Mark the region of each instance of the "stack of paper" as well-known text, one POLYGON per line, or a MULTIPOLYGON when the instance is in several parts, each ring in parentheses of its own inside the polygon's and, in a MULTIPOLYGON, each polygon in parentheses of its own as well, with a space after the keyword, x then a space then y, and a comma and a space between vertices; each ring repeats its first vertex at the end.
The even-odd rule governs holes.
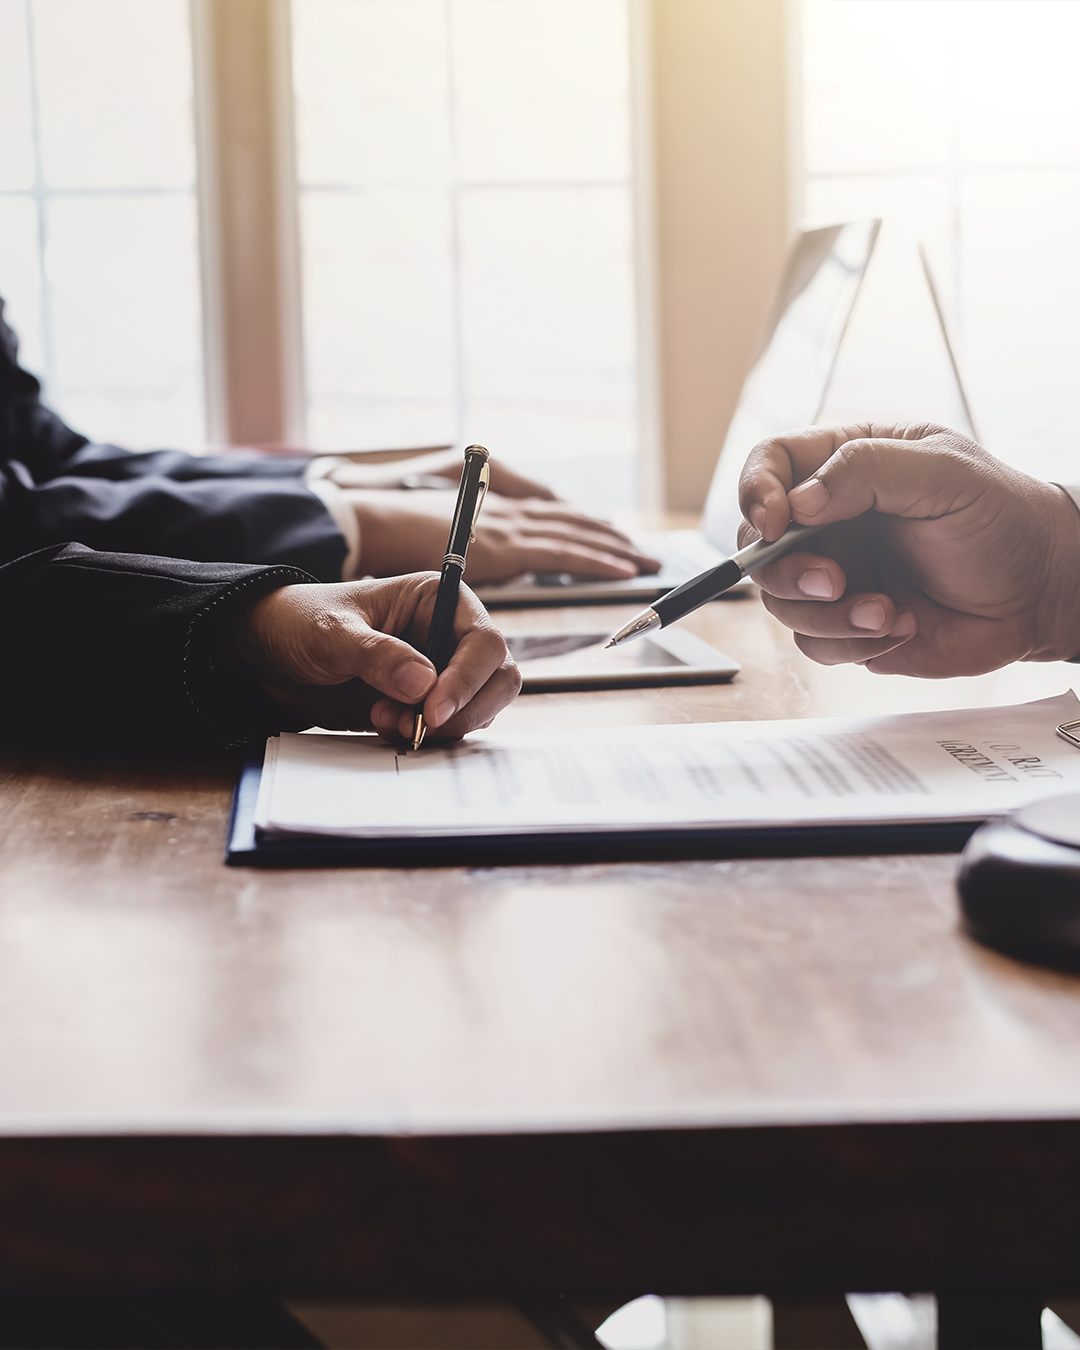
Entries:
POLYGON ((287 734, 268 742, 255 817, 263 831, 311 833, 366 838, 428 838, 482 835, 833 825, 978 821, 1044 796, 1080 790, 1080 752, 1055 735, 1057 724, 1080 717, 1080 705, 1072 692, 1026 705, 866 718, 771 721, 479 734, 446 748, 427 748, 403 755, 372 736, 287 734))

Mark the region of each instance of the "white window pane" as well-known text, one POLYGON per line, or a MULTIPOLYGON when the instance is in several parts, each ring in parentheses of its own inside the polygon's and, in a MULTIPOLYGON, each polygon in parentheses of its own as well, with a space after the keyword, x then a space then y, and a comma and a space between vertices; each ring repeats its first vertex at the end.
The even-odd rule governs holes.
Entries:
MULTIPOLYGON (((870 420, 884 422, 933 422, 967 431, 966 414, 916 246, 918 237, 899 222, 886 219, 854 308, 819 420, 826 425, 870 420)), ((944 271, 935 269, 939 284, 944 271)), ((940 185, 943 199, 948 185, 940 185)))
POLYGON ((32 185, 34 176, 31 124, 29 74, 23 0, 0 0, 0 154, 0 190, 25 188, 32 185))
POLYGON ((801 10, 803 53, 802 65, 805 169, 810 173, 839 173, 928 166, 946 162, 951 152, 951 120, 953 81, 951 45, 952 5, 944 0, 804 0, 801 10))
POLYGON ((0 296, 5 302, 5 319, 19 337, 19 357, 22 365, 40 376, 44 367, 41 303, 41 288, 37 241, 37 215, 35 205, 28 197, 0 198, 0 296))
POLYGON ((306 193, 302 203, 305 333, 310 439, 319 446, 364 448, 432 444, 452 440, 456 433, 454 377, 454 328, 450 204, 445 192, 433 189, 380 189, 351 193, 306 193))
POLYGON ((476 439, 570 491, 613 505, 631 501, 636 440, 633 261, 630 235, 628 45, 626 0, 438 0, 297 1, 293 8, 295 86, 297 91, 309 440, 322 448, 359 448, 476 439))
POLYGON ((550 486, 557 494, 599 513, 635 506, 637 483, 636 472, 637 423, 632 411, 595 406, 567 407, 540 402, 475 399, 470 403, 466 423, 465 442, 478 441, 523 473, 550 486))
POLYGON ((451 0, 457 140, 461 175, 467 180, 587 180, 625 177, 629 173, 628 74, 629 69, 626 0, 451 0))
POLYGON ((525 398, 555 404, 627 409, 634 398, 634 336, 629 191, 623 188, 567 189, 519 188, 465 191, 461 199, 461 236, 464 302, 463 323, 467 387, 472 398, 525 398))
POLYGON ((191 108, 191 59, 187 4, 180 0, 33 0, 45 178, 51 187, 189 186, 195 181, 191 108))
MULTIPOLYGON (((1078 0, 926 0, 922 3, 806 1, 801 7, 806 45, 803 93, 810 175, 804 182, 804 203, 813 222, 857 208, 885 214, 892 227, 927 241, 955 332, 977 429, 990 450, 1031 473, 1073 481, 1080 477, 1080 456, 1070 403, 1080 351, 1073 318, 1080 304, 1080 269, 1074 244, 1080 211, 1080 94, 1074 70, 1080 27, 1078 0), (933 146, 927 136, 928 118, 939 126, 950 153, 936 156, 933 175, 902 172, 933 146), (893 99, 886 83, 875 98, 871 86, 894 75, 911 85, 893 99), (876 145, 883 93, 891 121, 876 145), (851 176, 821 176, 822 171, 848 166, 851 176), (910 105, 910 92, 922 89, 923 108, 910 105), (942 106, 941 91, 953 98, 953 113, 942 106), (955 74, 940 81, 943 58, 955 74), (938 89, 926 88, 928 72, 938 89)), ((866 312, 876 309, 875 324, 889 331, 892 351, 880 340, 862 353, 863 369, 847 390, 881 416, 897 411, 887 396, 904 364, 896 355, 918 307, 926 307, 916 275, 905 290, 896 274, 887 298, 873 269, 868 277, 866 295, 852 322, 851 338, 866 337, 866 312)), ((923 372, 917 394, 931 402, 936 375, 923 372)))
POLYGON ((1004 459, 1039 476, 1080 482, 1080 452, 1075 413, 1076 372, 1080 367, 1080 334, 1075 321, 1080 308, 1080 263, 1075 244, 1080 208, 1080 170, 971 175, 963 184, 962 227, 964 244, 963 293, 968 371, 973 397, 985 414, 988 447, 1004 459))
POLYGON ((294 0, 292 14, 299 179, 304 184, 357 184, 448 181, 451 172, 447 84, 446 6, 443 0, 363 0, 294 0))
POLYGON ((887 234, 901 235, 912 249, 921 240, 930 250, 936 277, 948 300, 953 278, 954 246, 954 217, 951 186, 948 176, 943 173, 932 175, 898 174, 875 174, 814 178, 805 187, 803 227, 812 228, 852 220, 885 219, 887 234))
POLYGON ((187 193, 149 198, 83 197, 53 200, 48 207, 48 246, 46 264, 51 289, 56 376, 50 395, 58 411, 88 436, 132 446, 195 445, 203 440, 200 346, 200 314, 195 207, 187 193))
POLYGON ((1077 53, 1080 48, 1080 6, 1073 0, 997 0, 993 3, 957 5, 957 98, 959 145, 962 158, 981 162, 1046 164, 1080 159, 1080 83, 1077 79, 1077 53))

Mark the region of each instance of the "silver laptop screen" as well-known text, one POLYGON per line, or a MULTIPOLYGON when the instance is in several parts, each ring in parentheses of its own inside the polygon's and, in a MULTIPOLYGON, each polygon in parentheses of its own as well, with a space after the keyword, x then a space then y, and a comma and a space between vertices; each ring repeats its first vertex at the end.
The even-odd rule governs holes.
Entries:
POLYGON ((748 450, 764 438, 792 428, 814 423, 823 406, 844 334, 882 222, 875 220, 834 226, 802 233, 793 248, 766 331, 763 348, 745 383, 711 482, 702 529, 709 542, 726 555, 736 548, 735 534, 740 520, 737 501, 738 478, 748 450))

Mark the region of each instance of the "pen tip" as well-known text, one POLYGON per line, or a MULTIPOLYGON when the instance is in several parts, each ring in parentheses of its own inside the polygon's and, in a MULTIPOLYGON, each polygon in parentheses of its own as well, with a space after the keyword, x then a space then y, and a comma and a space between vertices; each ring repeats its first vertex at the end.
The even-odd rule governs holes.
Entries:
POLYGON ((605 645, 605 650, 613 647, 617 646, 616 638, 612 637, 608 641, 605 645))

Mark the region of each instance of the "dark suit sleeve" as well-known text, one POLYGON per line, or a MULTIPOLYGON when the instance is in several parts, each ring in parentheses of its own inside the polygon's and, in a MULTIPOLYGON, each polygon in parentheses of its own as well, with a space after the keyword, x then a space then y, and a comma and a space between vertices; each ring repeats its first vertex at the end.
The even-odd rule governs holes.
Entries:
POLYGON ((35 552, 0 566, 0 626, 6 655, 0 665, 0 742, 38 750, 150 753, 202 753, 260 740, 279 731, 302 727, 293 714, 267 698, 250 669, 236 656, 232 640, 237 626, 258 598, 284 585, 314 581, 308 574, 291 567, 268 568, 94 552, 76 543, 35 552))
POLYGON ((75 539, 93 548, 204 561, 220 560, 297 566, 324 581, 339 581, 348 545, 323 502, 301 480, 308 460, 255 454, 196 456, 179 451, 127 452, 114 446, 91 444, 42 405, 38 380, 19 366, 15 334, 3 321, 3 305, 0 300, 0 558, 9 558, 75 539))
POLYGON ((19 366, 17 340, 13 331, 4 320, 4 302, 0 298, 0 460, 18 459, 30 465, 35 475, 45 479, 60 471, 87 442, 87 438, 69 428, 54 414, 41 404, 39 380, 19 366))
POLYGON ((35 483, 20 462, 0 466, 0 536, 4 557, 19 556, 46 546, 76 540, 94 549, 204 561, 227 561, 296 566, 322 581, 339 581, 347 543, 323 502, 296 477, 211 477, 189 481, 154 475, 121 480, 63 475, 41 484, 35 483))

